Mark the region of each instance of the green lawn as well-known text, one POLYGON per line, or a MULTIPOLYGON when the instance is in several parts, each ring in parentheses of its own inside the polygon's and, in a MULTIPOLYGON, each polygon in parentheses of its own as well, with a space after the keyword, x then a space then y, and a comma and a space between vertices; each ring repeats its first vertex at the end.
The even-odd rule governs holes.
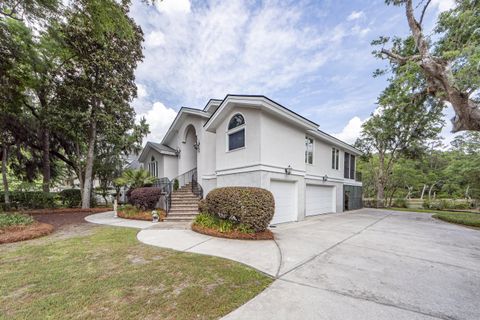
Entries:
POLYGON ((0 261, 0 319, 65 319, 69 318, 90 319, 94 318, 117 319, 214 319, 230 312, 258 294, 271 283, 272 279, 253 269, 225 259, 193 254, 181 253, 140 244, 136 238, 136 230, 123 228, 100 227, 95 229, 92 235, 61 240, 48 239, 37 244, 26 244, 7 250, 1 250, 0 261))
POLYGON ((480 214, 475 213, 446 211, 426 209, 421 209, 399 208, 387 208, 388 210, 403 211, 414 212, 429 213, 433 213, 432 217, 445 221, 458 224, 474 227, 480 228, 480 214))

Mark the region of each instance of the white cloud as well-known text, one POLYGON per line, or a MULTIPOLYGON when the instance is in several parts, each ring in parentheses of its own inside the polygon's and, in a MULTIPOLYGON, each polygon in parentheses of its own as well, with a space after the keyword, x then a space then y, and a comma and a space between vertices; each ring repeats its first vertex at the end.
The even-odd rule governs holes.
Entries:
POLYGON ((364 12, 362 11, 353 11, 347 18, 348 21, 351 21, 359 19, 363 17, 364 16, 364 12))
POLYGON ((363 121, 358 117, 356 116, 349 120, 349 121, 345 127, 343 128, 341 132, 334 134, 335 137, 348 143, 353 144, 355 141, 360 135, 362 128, 361 128, 364 121, 363 121))
POLYGON ((156 47, 161 46, 165 44, 165 35, 160 31, 154 31, 146 35, 145 40, 146 47, 147 46, 152 48, 156 47))
POLYGON ((455 0, 432 0, 431 5, 432 7, 437 8, 438 11, 441 12, 449 10, 455 7, 455 0))
MULTIPOLYGON (((343 25, 323 29, 319 26, 305 26, 302 16, 304 10, 301 5, 285 7, 281 2, 267 1, 260 7, 252 6, 250 1, 236 0, 228 1, 209 1, 207 5, 196 6, 187 10, 189 14, 175 17, 156 13, 138 14, 133 16, 142 26, 146 26, 145 59, 137 71, 137 78, 155 87, 155 95, 167 94, 181 97, 182 104, 194 107, 204 103, 211 97, 222 97, 229 93, 270 94, 292 86, 297 81, 317 72, 328 61, 338 58, 339 54, 338 47, 349 33, 343 25)), ((167 4, 169 1, 158 2, 157 7, 167 4)))
POLYGON ((189 0, 165 0, 161 1, 156 1, 155 4, 156 7, 159 12, 169 15, 190 13, 191 9, 191 4, 189 0))
POLYGON ((165 106, 162 102, 155 102, 149 110, 144 113, 137 115, 137 122, 140 118, 144 117, 149 125, 150 133, 144 140, 145 144, 147 141, 160 142, 176 116, 177 112, 174 110, 165 106))
POLYGON ((143 84, 137 83, 136 82, 137 90, 137 99, 142 99, 147 97, 148 95, 147 89, 146 88, 143 84))

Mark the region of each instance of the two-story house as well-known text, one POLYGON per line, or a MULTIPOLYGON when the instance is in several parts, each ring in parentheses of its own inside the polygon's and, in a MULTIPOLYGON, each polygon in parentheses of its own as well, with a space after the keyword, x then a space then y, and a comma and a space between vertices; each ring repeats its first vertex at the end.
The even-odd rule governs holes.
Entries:
POLYGON ((159 178, 177 179, 182 183, 188 182, 184 174, 193 175, 203 189, 204 194, 217 187, 232 186, 248 186, 265 188, 273 193, 275 200, 275 213, 272 223, 278 223, 302 220, 307 216, 343 211, 361 207, 361 191, 362 185, 356 174, 356 158, 361 152, 350 145, 327 134, 319 129, 319 125, 309 120, 264 96, 236 95, 228 95, 222 100, 211 99, 203 109, 181 108, 161 143, 148 142, 139 157, 139 162, 153 175, 159 178))

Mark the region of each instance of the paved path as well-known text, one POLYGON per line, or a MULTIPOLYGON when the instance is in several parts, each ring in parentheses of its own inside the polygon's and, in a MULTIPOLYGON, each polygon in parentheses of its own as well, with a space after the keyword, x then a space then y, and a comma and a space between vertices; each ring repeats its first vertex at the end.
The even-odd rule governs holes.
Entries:
POLYGON ((188 230, 157 230, 160 225, 143 227, 136 237, 144 243, 184 251, 220 256, 247 264, 275 277, 276 281, 262 293, 224 318, 227 319, 445 319, 480 319, 480 231, 450 224, 435 220, 426 214, 364 209, 352 213, 325 215, 300 222, 280 225, 273 229, 277 241, 246 241, 219 239, 198 234, 188 230))

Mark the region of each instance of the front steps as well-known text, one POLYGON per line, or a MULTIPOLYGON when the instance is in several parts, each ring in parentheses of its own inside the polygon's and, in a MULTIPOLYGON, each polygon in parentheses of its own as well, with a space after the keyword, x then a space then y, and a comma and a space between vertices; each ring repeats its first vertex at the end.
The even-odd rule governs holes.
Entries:
POLYGON ((198 203, 200 199, 192 192, 192 188, 190 184, 189 184, 171 193, 171 206, 170 211, 164 221, 186 221, 191 222, 198 214, 198 203))

